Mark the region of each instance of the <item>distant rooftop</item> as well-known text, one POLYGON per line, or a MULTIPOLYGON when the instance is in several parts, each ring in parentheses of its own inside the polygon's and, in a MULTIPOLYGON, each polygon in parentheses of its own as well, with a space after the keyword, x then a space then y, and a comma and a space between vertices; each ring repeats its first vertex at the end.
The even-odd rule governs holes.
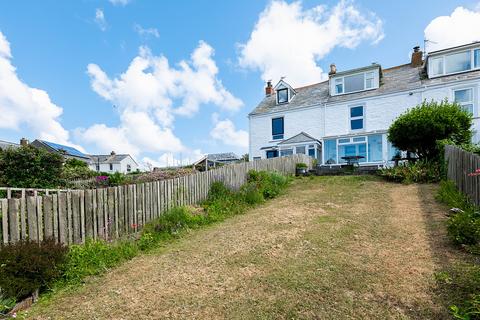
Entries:
POLYGON ((12 148, 16 148, 20 147, 20 144, 10 142, 2 140, 0 140, 0 149, 5 149, 10 147, 12 148))
POLYGON ((89 156, 83 153, 76 149, 76 148, 59 144, 43 140, 36 139, 32 144, 35 145, 36 140, 37 141, 42 144, 43 144, 57 152, 64 152, 68 155, 87 159, 90 157, 89 156))

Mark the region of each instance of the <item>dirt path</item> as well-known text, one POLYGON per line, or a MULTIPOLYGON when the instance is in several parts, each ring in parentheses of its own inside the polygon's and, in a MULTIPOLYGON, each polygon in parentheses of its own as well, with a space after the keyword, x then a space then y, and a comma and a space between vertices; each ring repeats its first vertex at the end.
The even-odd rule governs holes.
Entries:
POLYGON ((113 270, 103 277, 91 279, 84 287, 72 293, 62 293, 32 309, 33 317, 39 319, 254 319, 360 319, 437 319, 448 318, 448 314, 435 293, 434 273, 453 257, 445 239, 442 209, 434 202, 433 195, 435 186, 399 185, 385 183, 371 178, 349 177, 333 177, 297 180, 286 194, 243 215, 205 229, 196 231, 162 251, 138 257, 113 270))

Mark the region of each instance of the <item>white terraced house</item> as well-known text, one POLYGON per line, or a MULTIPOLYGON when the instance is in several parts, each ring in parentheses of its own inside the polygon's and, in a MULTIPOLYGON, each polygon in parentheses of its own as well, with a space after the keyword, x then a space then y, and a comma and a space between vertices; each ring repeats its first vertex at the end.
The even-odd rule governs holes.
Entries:
POLYGON ((424 57, 418 46, 414 48, 410 63, 385 69, 378 63, 352 70, 338 72, 332 63, 328 81, 294 89, 283 79, 273 88, 271 82, 267 83, 265 99, 249 114, 249 155, 251 160, 285 156, 297 153, 307 154, 318 159, 318 164, 333 165, 346 163, 345 157, 358 156, 360 165, 387 165, 398 152, 387 140, 387 130, 394 120, 408 109, 426 101, 440 101, 445 99, 458 102, 459 105, 472 113, 474 118, 474 142, 480 142, 480 120, 479 104, 480 86, 480 41, 429 53, 424 57))

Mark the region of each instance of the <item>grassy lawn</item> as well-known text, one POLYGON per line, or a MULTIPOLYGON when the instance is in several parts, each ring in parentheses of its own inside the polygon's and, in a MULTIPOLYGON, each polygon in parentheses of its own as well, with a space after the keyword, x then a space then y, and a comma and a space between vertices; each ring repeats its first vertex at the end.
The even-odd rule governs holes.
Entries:
POLYGON ((190 319, 441 319, 450 318, 441 293, 437 288, 434 274, 460 259, 458 251, 451 247, 445 235, 444 214, 445 209, 434 201, 435 185, 403 185, 387 183, 372 177, 360 177, 346 176, 297 179, 284 195, 242 215, 200 230, 193 231, 182 239, 149 254, 137 257, 103 276, 89 279, 85 285, 72 292, 61 292, 35 306, 29 313, 31 317, 39 319, 163 319, 167 318, 190 319))

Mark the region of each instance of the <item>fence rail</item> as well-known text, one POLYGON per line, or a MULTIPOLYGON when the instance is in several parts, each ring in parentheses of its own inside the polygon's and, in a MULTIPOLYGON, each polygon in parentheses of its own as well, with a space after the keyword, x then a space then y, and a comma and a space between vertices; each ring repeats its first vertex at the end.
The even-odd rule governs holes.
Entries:
POLYGON ((233 189, 237 189, 246 182, 246 175, 249 170, 259 170, 276 171, 283 174, 294 174, 296 163, 303 162, 311 167, 312 158, 300 154, 291 156, 229 165, 213 170, 167 180, 99 189, 77 190, 58 190, 40 195, 26 196, 19 198, 0 199, 0 211, 1 223, 0 238, 3 243, 15 242, 22 239, 30 239, 41 241, 46 238, 53 238, 64 244, 83 243, 87 238, 111 240, 137 232, 147 223, 173 207, 185 205, 193 205, 205 200, 211 184, 216 181, 221 181, 233 189))
POLYGON ((469 174, 474 172, 478 169, 480 169, 480 156, 463 150, 454 146, 445 146, 445 159, 447 163, 447 177, 454 182, 459 190, 470 198, 470 200, 478 206, 480 206, 480 176, 469 176, 469 174))

